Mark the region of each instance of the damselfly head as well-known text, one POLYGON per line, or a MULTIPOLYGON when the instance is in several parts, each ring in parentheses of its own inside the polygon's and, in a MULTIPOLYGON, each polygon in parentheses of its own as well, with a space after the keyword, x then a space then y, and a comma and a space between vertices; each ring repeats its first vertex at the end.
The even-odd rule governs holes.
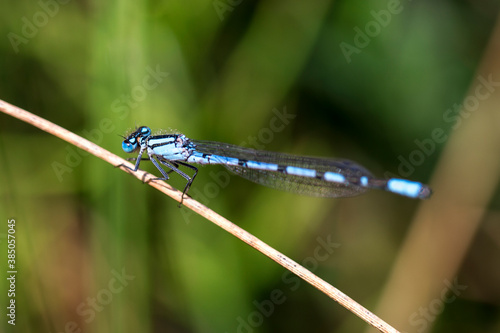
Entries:
POLYGON ((136 150, 138 146, 136 137, 132 137, 128 138, 124 138, 126 139, 122 142, 122 148, 126 153, 130 153, 136 150))
POLYGON ((134 151, 138 148, 138 142, 142 142, 140 138, 144 139, 150 136, 151 135, 151 131, 150 127, 142 126, 138 128, 133 132, 126 137, 124 137, 124 141, 122 143, 122 148, 125 152, 130 153, 134 151))

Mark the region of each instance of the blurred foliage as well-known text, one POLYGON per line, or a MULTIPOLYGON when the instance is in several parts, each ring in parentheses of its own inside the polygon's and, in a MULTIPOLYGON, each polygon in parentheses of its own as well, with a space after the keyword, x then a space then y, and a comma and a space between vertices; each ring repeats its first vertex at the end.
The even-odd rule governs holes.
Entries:
MULTIPOLYGON (((339 157, 355 160, 382 176, 386 172, 425 182, 429 179, 444 143, 436 143, 432 152, 408 174, 401 174, 401 164, 437 127, 450 134, 453 123, 444 117, 445 112, 461 101, 472 79, 494 25, 499 5, 494 1, 406 1, 393 8, 394 1, 228 1, 107 1, 103 2, 42 0, 1 3, 1 99, 39 115, 83 136, 124 157, 119 136, 138 125, 179 131, 194 139, 215 140, 298 154, 339 157)), ((4 314, 0 326, 6 332, 186 332, 354 332, 366 328, 361 320, 243 243, 126 174, 60 140, 5 115, 0 115, 1 260, 4 272, 7 218, 17 219, 17 326, 7 325, 4 314)), ((418 202, 377 191, 352 199, 324 199, 303 197, 263 188, 232 175, 228 184, 219 185, 228 175, 219 167, 202 167, 189 194, 299 262, 312 265, 311 270, 371 309, 376 302, 418 202), (322 261, 315 258, 315 249, 328 240, 339 245, 322 261)), ((499 297, 482 297, 475 286, 431 321, 435 332, 497 332, 500 328, 499 297)), ((477 259, 483 278, 498 273, 498 259, 491 272, 477 259)), ((0 296, 2 306, 6 305, 8 284, 1 279, 0 296)), ((479 258, 500 252, 498 247, 474 254, 479 258)), ((174 176, 171 183, 180 189, 184 182, 174 176)), ((145 162, 140 166, 154 172, 145 162)))

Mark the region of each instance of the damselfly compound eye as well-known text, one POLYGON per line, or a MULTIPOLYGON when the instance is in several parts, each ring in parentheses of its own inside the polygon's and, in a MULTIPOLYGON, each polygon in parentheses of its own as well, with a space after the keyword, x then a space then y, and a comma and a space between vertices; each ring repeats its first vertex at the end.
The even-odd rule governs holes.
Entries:
POLYGON ((138 132, 143 136, 147 136, 151 135, 151 129, 149 127, 143 126, 139 128, 137 132, 138 132))
POLYGON ((129 139, 131 140, 124 140, 122 143, 122 148, 126 153, 130 153, 134 151, 137 147, 137 140, 134 138, 129 139))

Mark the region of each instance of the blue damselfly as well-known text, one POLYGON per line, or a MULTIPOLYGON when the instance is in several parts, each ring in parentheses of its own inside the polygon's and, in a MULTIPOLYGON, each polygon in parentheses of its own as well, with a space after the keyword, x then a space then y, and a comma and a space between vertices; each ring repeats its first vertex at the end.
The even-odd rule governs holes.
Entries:
POLYGON ((181 134, 169 134, 153 135, 149 127, 141 126, 126 137, 122 143, 123 150, 128 153, 138 152, 135 165, 133 171, 137 171, 143 154, 147 152, 149 159, 158 169, 163 177, 158 179, 168 180, 172 170, 187 180, 183 194, 187 193, 198 172, 197 168, 189 163, 200 164, 221 164, 234 173, 257 183, 274 188, 312 196, 329 197, 348 197, 360 194, 369 189, 378 189, 387 191, 412 198, 425 199, 431 196, 431 189, 422 183, 398 178, 382 179, 373 177, 371 173, 363 167, 349 160, 299 156, 289 154, 263 151, 212 141, 192 140, 181 134), (180 165, 193 170, 193 177, 179 169, 180 165), (160 164, 166 167, 170 170, 166 172, 160 164))

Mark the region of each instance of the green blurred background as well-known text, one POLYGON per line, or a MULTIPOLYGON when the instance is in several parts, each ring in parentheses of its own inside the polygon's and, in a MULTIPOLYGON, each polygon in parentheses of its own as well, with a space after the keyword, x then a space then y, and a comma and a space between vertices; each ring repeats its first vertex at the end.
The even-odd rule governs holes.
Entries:
MULTIPOLYGON (((352 159, 381 176, 395 175, 427 183, 447 142, 434 142, 425 154, 414 154, 435 129, 443 129, 446 137, 453 132, 457 112, 446 112, 461 103, 472 81, 493 29, 500 4, 496 1, 335 1, 121 1, 102 2, 42 0, 1 3, 1 63, 0 98, 32 112, 85 137, 122 157, 120 136, 139 125, 182 132, 190 138, 220 141, 274 151, 352 159)), ((0 263, 5 277, 7 219, 16 218, 17 254, 17 326, 10 326, 5 315, 8 285, 3 277, 0 281, 0 332, 361 332, 368 326, 338 304, 237 239, 129 175, 55 137, 5 115, 0 115, 0 263)), ((375 309, 416 210, 421 202, 378 191, 350 199, 309 198, 269 189, 227 174, 222 167, 202 167, 189 194, 313 271, 367 307, 375 309)), ((413 332, 500 332, 500 294, 499 267, 498 192, 489 205, 485 226, 478 233, 456 277, 468 290, 427 319, 410 323, 413 332)), ((182 189, 183 180, 174 176, 170 184, 182 189)), ((145 162, 140 167, 158 173, 145 162)))

